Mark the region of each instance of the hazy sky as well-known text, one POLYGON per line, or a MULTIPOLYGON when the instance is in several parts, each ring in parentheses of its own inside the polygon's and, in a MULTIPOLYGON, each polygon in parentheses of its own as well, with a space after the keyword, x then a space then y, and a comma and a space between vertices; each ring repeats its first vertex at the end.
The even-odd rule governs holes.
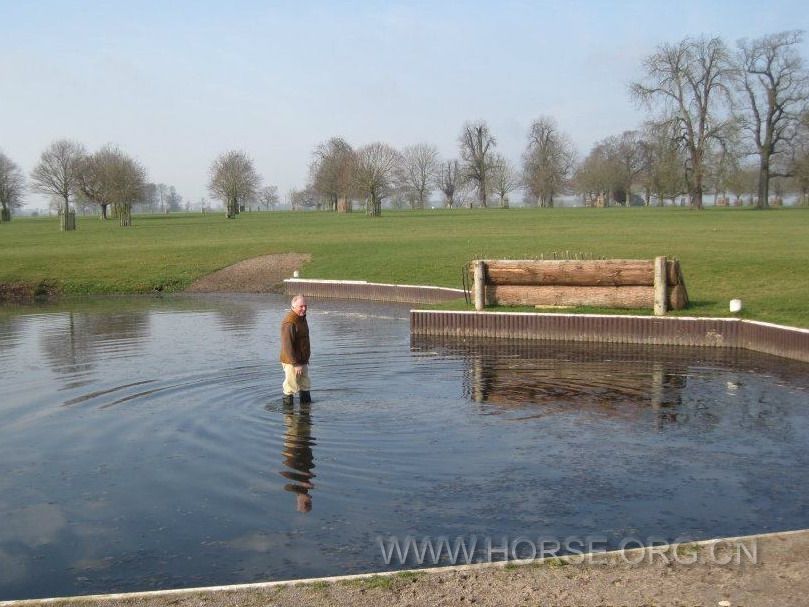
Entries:
MULTIPOLYGON (((150 180, 175 185, 182 196, 196 203, 207 193, 208 168, 218 153, 238 147, 251 155, 265 182, 278 185, 280 192, 304 185, 314 145, 338 134, 356 146, 380 140, 398 147, 423 142, 434 143, 445 157, 457 157, 457 137, 464 120, 486 119, 498 142, 498 150, 517 163, 531 122, 541 115, 552 115, 584 156, 595 141, 639 125, 644 116, 627 95, 627 83, 641 75, 641 60, 659 44, 701 34, 722 36, 728 42, 789 29, 809 29, 805 0, 660 2, 652 0, 497 2, 291 2, 193 1, 67 2, 0 0, 0 148, 29 174, 42 150, 55 138, 74 138, 93 150, 106 143, 116 143, 147 166, 150 180)), ((29 195, 29 206, 45 206, 39 198, 29 195)))

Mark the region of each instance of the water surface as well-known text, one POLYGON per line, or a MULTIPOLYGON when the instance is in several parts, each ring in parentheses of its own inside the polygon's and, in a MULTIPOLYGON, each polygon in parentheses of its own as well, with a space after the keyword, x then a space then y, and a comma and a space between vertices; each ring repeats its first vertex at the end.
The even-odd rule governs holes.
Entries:
POLYGON ((624 537, 700 538, 809 527, 807 366, 779 358, 704 349, 662 349, 566 344, 410 339, 406 307, 316 300, 311 307, 313 406, 287 410, 281 405, 277 331, 287 302, 271 295, 159 299, 115 299, 39 309, 5 309, 0 320, 0 599, 198 586, 384 570, 378 536, 553 538, 602 534, 614 546, 624 537))

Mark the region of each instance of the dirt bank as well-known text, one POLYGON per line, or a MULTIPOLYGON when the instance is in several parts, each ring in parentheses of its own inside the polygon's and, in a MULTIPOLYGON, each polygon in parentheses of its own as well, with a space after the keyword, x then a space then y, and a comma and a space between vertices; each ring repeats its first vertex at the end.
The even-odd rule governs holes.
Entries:
MULTIPOLYGON (((809 577, 805 573, 809 555, 809 530, 740 538, 735 542, 688 544, 661 550, 652 558, 647 551, 635 551, 621 558, 617 555, 601 556, 589 563, 565 563, 559 559, 527 565, 477 566, 352 579, 224 590, 194 591, 168 594, 55 601, 47 605, 67 605, 147 607, 302 606, 450 606, 463 605, 496 606, 510 605, 575 606, 660 606, 721 607, 752 606, 757 607, 806 605, 809 594, 809 577), (755 551, 755 560, 733 548, 739 544, 755 551), (743 557, 731 558, 737 552, 743 557)), ((17 605, 44 606, 43 601, 24 601, 17 605)))
POLYGON ((216 292, 247 293, 261 293, 278 291, 283 279, 291 277, 294 271, 299 269, 312 258, 309 254, 288 253, 255 257, 239 262, 208 275, 194 282, 186 291, 199 293, 216 292))
POLYGON ((8 283, 0 283, 0 304, 29 304, 34 302, 49 301, 57 299, 61 295, 61 290, 58 284, 54 281, 43 280, 37 283, 14 282, 8 283))

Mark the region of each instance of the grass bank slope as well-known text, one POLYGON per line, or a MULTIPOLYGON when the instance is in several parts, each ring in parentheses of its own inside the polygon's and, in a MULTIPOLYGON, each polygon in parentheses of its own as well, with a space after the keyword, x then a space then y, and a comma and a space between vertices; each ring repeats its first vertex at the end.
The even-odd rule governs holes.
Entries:
POLYGON ((763 212, 747 209, 710 209, 699 212, 677 208, 653 209, 553 209, 386 211, 381 218, 323 213, 245 213, 230 222, 220 215, 137 216, 131 229, 93 218, 79 218, 77 232, 60 234, 55 218, 16 219, 10 224, 0 224, 0 283, 53 284, 64 294, 143 293, 156 289, 179 292, 201 276, 252 256, 286 252, 311 253, 312 261, 302 272, 305 277, 352 279, 459 287, 462 265, 474 258, 528 258, 557 251, 580 251, 609 258, 650 258, 661 254, 681 259, 692 303, 687 314, 725 315, 729 298, 740 297, 745 301, 745 317, 809 327, 809 210, 786 209, 763 212))

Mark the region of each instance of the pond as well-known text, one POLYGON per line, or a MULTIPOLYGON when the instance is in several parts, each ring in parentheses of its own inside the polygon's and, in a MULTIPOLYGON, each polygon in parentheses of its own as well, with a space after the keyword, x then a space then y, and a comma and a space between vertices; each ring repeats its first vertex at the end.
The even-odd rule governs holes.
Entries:
POLYGON ((184 587, 367 572, 416 564, 386 563, 382 549, 390 538, 495 538, 495 547, 512 538, 602 537, 613 548, 624 538, 705 538, 809 527, 809 382, 806 364, 746 352, 489 341, 411 340, 406 306, 314 300, 311 306, 313 405, 288 411, 281 405, 277 331, 287 301, 277 296, 210 296, 97 300, 42 308, 6 308, 0 314, 0 599, 9 599, 184 587))

